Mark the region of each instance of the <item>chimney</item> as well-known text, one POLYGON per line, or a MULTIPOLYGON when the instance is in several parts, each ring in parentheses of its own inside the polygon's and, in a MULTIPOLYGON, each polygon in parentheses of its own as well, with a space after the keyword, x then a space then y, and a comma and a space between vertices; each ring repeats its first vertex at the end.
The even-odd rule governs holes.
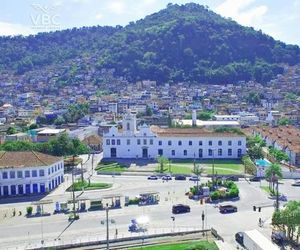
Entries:
POLYGON ((192 126, 195 127, 197 126, 197 115, 196 110, 193 110, 192 113, 192 126))

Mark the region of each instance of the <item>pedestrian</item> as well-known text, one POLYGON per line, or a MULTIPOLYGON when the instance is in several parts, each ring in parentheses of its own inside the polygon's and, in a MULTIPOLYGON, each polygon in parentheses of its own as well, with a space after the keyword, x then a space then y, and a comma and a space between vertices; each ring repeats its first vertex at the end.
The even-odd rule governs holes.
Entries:
POLYGON ((118 229, 116 227, 115 232, 115 238, 118 238, 118 229))
POLYGON ((262 224, 262 220, 263 219, 259 218, 259 225, 261 228, 262 224))

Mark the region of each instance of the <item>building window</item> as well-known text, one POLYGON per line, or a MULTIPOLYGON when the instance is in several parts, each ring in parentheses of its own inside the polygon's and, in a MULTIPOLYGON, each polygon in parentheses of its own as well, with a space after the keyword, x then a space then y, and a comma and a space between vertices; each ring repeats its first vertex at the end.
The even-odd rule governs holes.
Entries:
POLYGON ((240 156, 241 158, 242 152, 241 148, 240 150, 239 148, 237 152, 239 158, 240 156))
POLYGON ((182 141, 178 141, 178 145, 181 146, 182 145, 182 141))
POLYGON ((172 145, 172 141, 170 139, 168 142, 169 147, 170 146, 172 145))
POLYGON ((146 138, 147 134, 146 133, 143 134, 146 138))
POLYGON ((203 142, 201 141, 199 141, 199 146, 202 146, 203 144, 203 142))
POLYGON ((162 141, 159 141, 158 145, 159 144, 160 147, 162 145, 162 141))
POLYGON ((17 177, 19 178, 23 178, 23 172, 21 171, 17 171, 17 177))
POLYGON ((55 173, 57 170, 57 165, 55 165, 55 173))
POLYGON ((158 155, 161 156, 163 155, 163 149, 158 149, 158 155))
POLYGON ((10 178, 13 179, 15 178, 15 171, 10 171, 10 178))
POLYGON ((127 131, 131 130, 130 129, 130 123, 128 123, 126 124, 127 128, 127 131))
POLYGON ((230 141, 232 140, 228 141, 228 146, 232 146, 232 141, 230 141))
POLYGON ((30 176, 30 172, 31 171, 27 170, 25 172, 25 178, 31 177, 30 176))
POLYGON ((199 149, 199 158, 202 158, 203 156, 203 149, 199 149))
POLYGON ((172 150, 172 156, 175 156, 175 150, 172 150))
POLYGON ((45 176, 45 173, 43 169, 40 169, 39 172, 39 176, 45 176))
POLYGON ((37 170, 32 170, 32 177, 37 177, 37 170))
POLYGON ((106 139, 106 144, 109 145, 110 145, 110 140, 108 139, 106 139))
POLYGON ((3 172, 2 175, 3 180, 4 179, 8 179, 8 173, 7 172, 3 172))
POLYGON ((232 149, 228 149, 228 156, 232 156, 232 149))
POLYGON ((211 149, 208 150, 208 155, 211 156, 213 155, 213 150, 211 149))
POLYGON ((117 145, 120 145, 121 144, 120 139, 117 139, 117 145))
POLYGON ((212 141, 209 141, 208 145, 209 143, 209 146, 212 146, 212 141))
POLYGON ((189 146, 192 146, 192 141, 189 141, 189 146))
POLYGON ((139 139, 137 139, 137 145, 140 145, 141 144, 141 140, 139 139))
POLYGON ((219 140, 218 143, 219 146, 222 146, 222 141, 219 140))
POLYGON ((112 139, 112 145, 115 145, 115 139, 112 139))
POLYGON ((242 141, 238 141, 238 146, 241 146, 242 145, 242 141))
POLYGON ((150 139, 150 145, 153 145, 153 139, 150 139))
POLYGON ((130 145, 130 139, 127 139, 127 145, 130 145))
POLYGON ((147 139, 143 139, 143 145, 147 145, 147 139))
POLYGON ((218 149, 218 156, 222 156, 222 149, 218 149))
POLYGON ((187 150, 184 150, 183 154, 184 152, 184 156, 187 156, 187 150))

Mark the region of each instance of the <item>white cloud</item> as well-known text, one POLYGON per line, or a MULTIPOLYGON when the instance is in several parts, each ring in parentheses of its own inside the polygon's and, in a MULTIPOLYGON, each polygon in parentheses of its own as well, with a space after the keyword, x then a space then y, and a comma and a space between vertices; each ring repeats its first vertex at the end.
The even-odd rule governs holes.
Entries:
POLYGON ((19 35, 27 35, 35 33, 33 30, 26 26, 19 24, 4 22, 0 22, 0 35, 8 36, 19 35))
POLYGON ((98 20, 103 18, 103 15, 100 13, 99 13, 94 17, 98 20))
POLYGON ((226 17, 230 17, 235 20, 239 23, 243 25, 250 26, 254 26, 259 23, 261 23, 262 19, 267 12, 268 11, 268 7, 266 5, 252 6, 251 5, 255 4, 256 0, 225 0, 223 3, 216 7, 216 12, 226 17))
POLYGON ((119 1, 110 1, 107 6, 108 10, 113 13, 119 15, 124 14, 125 12, 125 7, 126 7, 124 3, 125 2, 119 1))

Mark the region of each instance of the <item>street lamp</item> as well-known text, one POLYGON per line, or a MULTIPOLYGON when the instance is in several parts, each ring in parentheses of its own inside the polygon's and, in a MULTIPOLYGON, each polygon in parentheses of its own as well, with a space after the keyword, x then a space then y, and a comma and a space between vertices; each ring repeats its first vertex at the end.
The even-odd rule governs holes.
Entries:
POLYGON ((72 193, 73 209, 73 215, 75 220, 77 216, 76 216, 75 199, 75 190, 74 181, 74 177, 75 161, 75 157, 77 157, 77 155, 73 155, 73 167, 71 172, 72 174, 72 193))

